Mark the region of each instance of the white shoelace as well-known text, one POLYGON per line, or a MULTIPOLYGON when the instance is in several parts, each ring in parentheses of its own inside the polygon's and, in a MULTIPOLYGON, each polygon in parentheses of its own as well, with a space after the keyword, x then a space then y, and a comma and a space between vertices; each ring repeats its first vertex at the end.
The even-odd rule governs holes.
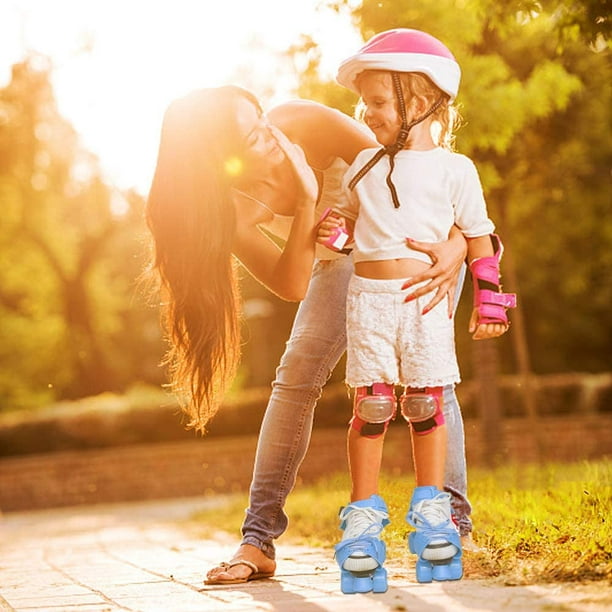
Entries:
POLYGON ((347 521, 342 540, 353 538, 358 538, 365 535, 372 536, 376 536, 381 533, 383 526, 383 521, 389 517, 386 512, 372 508, 362 508, 349 505, 343 509, 339 516, 342 521, 347 521))
POLYGON ((434 527, 448 523, 452 524, 451 515, 450 494, 446 492, 442 492, 432 499, 426 499, 417 503, 412 510, 413 520, 418 523, 426 521, 430 527, 434 527))
MULTIPOLYGON (((409 521, 422 532, 435 536, 437 528, 456 528, 451 516, 450 493, 442 492, 432 499, 423 500, 415 505, 410 514, 409 521)), ((432 537, 422 554, 424 559, 435 561, 452 558, 457 553, 457 547, 446 538, 439 535, 436 537, 432 537)))

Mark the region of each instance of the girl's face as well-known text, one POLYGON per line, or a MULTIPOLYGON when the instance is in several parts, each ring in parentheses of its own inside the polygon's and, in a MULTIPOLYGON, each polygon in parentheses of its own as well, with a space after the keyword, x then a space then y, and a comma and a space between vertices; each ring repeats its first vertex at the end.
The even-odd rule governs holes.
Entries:
POLYGON ((365 122, 374 133, 378 142, 385 146, 393 144, 396 140, 401 126, 401 118, 397 110, 395 95, 391 75, 387 73, 372 71, 364 71, 359 78, 359 88, 361 97, 366 109, 363 118, 365 122))
POLYGON ((236 103, 236 112, 237 130, 239 135, 241 156, 244 164, 244 169, 241 178, 245 179, 256 178, 273 167, 282 163, 285 159, 285 153, 272 133, 266 119, 250 101, 241 97, 236 103))

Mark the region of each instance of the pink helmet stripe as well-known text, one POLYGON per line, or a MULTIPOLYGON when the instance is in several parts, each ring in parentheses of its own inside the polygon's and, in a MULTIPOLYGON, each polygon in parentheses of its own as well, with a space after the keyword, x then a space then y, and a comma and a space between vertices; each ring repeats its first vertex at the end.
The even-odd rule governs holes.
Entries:
POLYGON ((374 37, 360 50, 360 53, 365 54, 373 52, 377 54, 396 53, 418 53, 443 57, 456 61, 449 49, 440 41, 427 33, 411 29, 396 29, 385 32, 374 37))
POLYGON ((460 67, 450 50, 440 41, 428 33, 413 29, 399 28, 380 33, 371 38, 356 54, 343 61, 339 67, 336 79, 340 84, 359 93, 355 83, 358 75, 365 70, 385 70, 399 72, 419 72, 428 75, 438 87, 449 95, 452 101, 456 97, 461 75, 460 67))

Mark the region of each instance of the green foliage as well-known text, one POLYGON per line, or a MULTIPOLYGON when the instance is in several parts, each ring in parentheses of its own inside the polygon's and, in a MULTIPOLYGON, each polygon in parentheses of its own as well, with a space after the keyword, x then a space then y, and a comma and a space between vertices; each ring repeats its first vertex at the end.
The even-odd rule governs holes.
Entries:
POLYGON ((514 583, 523 583, 534 579, 547 580, 565 580, 608 579, 612 576, 612 531, 608 509, 612 500, 612 464, 608 461, 584 462, 568 465, 545 465, 507 466, 489 474, 481 470, 471 474, 471 497, 476 509, 477 532, 478 542, 486 548, 481 559, 482 566, 495 574, 502 573, 514 583))
MULTIPOLYGON (((458 101, 465 121, 457 136, 458 149, 474 158, 480 171, 491 213, 508 249, 502 265, 505 290, 518 291, 533 368, 536 372, 609 370, 612 332, 612 218, 609 177, 612 154, 610 113, 612 94, 609 11, 605 0, 440 0, 436 2, 405 0, 330 0, 326 3, 346 15, 366 38, 379 31, 400 26, 424 29, 446 41, 464 70, 458 101)), ((11 81, 0 93, 0 257, 0 411, 124 389, 138 379, 159 385, 164 374, 157 366, 163 351, 156 310, 150 307, 136 281, 145 265, 147 233, 142 220, 143 200, 138 194, 116 192, 103 182, 97 160, 81 148, 73 128, 58 113, 50 83, 51 67, 46 59, 32 55, 14 67, 11 81)), ((272 316, 244 320, 245 348, 240 385, 268 384, 288 333, 295 306, 280 302, 246 279, 243 298, 270 301, 272 316)), ((354 94, 319 78, 320 49, 305 35, 287 53, 302 77, 298 95, 322 101, 351 114, 357 101, 354 94)), ((499 342, 505 371, 514 371, 511 333, 499 342)), ((462 322, 457 337, 459 355, 470 355, 472 343, 462 322)), ((470 299, 467 289, 457 321, 465 321, 470 299)), ((469 362, 464 364, 464 379, 471 375, 469 362)))
POLYGON ((135 299, 135 280, 142 270, 141 245, 137 238, 143 234, 142 199, 132 194, 114 194, 102 180, 97 160, 81 148, 73 128, 58 113, 50 83, 50 68, 46 59, 34 55, 14 66, 10 83, 0 93, 0 204, 5 213, 0 231, 0 251, 3 262, 0 274, 0 411, 30 406, 58 398, 70 398, 123 389, 135 380, 154 380, 153 349, 158 349, 158 332, 151 336, 151 321, 156 322, 156 315, 135 299), (117 212, 112 206, 121 198, 124 210, 117 212))

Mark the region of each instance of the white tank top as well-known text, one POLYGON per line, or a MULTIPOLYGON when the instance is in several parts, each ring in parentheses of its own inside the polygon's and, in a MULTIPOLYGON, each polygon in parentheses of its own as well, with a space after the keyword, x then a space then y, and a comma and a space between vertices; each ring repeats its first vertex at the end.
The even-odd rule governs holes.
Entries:
MULTIPOLYGON (((318 201, 315 209, 317 217, 321 216, 327 207, 333 208, 338 206, 342 200, 343 194, 342 184, 344 175, 349 165, 341 158, 335 158, 328 168, 322 171, 323 178, 318 201)), ((293 220, 293 216, 276 214, 272 211, 274 218, 261 226, 274 235, 284 240, 288 238, 293 220)), ((322 245, 316 245, 316 258, 325 260, 334 259, 344 255, 333 251, 322 245)))
MULTIPOLYGON (((343 187, 344 176, 348 168, 348 164, 343 159, 338 157, 325 169, 320 171, 322 175, 322 183, 319 188, 318 199, 315 208, 315 218, 321 217, 326 209, 338 207, 346 197, 343 187)), ((280 145, 285 151, 293 166, 296 173, 303 178, 304 183, 310 182, 314 190, 314 171, 307 163, 305 154, 300 146, 290 141, 282 131, 272 125, 270 128, 280 145)), ((286 241, 289 235, 294 218, 294 215, 284 215, 276 213, 262 201, 244 192, 237 190, 241 195, 252 200, 267 210, 274 217, 269 221, 259 225, 274 236, 286 241)), ((329 260, 344 256, 344 254, 333 251, 322 245, 316 244, 316 259, 329 260)))

